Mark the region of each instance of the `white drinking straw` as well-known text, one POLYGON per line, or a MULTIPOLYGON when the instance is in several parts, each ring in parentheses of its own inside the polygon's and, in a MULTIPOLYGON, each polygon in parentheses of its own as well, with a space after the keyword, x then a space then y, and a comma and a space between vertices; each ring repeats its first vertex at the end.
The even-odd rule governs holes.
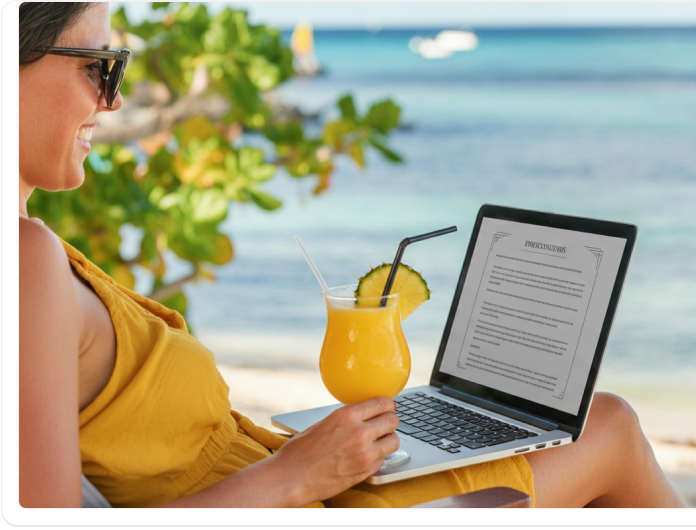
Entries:
POLYGON ((319 283, 323 293, 329 294, 329 289, 323 277, 309 254, 302 243, 300 237, 296 235, 294 238, 316 278, 319 283))

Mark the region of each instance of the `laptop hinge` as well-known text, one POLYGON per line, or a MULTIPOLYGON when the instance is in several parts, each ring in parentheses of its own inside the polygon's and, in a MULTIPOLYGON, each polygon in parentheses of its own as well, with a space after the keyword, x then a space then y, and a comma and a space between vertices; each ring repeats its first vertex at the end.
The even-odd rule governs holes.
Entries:
POLYGON ((531 425, 548 431, 552 431, 558 429, 560 425, 527 413, 481 398, 445 385, 439 391, 441 393, 457 399, 500 414, 522 421, 531 425))

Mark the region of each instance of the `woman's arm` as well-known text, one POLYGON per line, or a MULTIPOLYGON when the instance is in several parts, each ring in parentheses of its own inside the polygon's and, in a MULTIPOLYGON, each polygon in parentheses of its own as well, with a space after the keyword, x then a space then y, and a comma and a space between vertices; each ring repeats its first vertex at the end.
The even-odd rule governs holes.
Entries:
POLYGON ((19 502, 24 507, 79 507, 81 503, 81 467, 79 443, 78 404, 78 367, 79 345, 82 323, 68 259, 60 242, 47 228, 20 217, 19 279, 19 502))
POLYGON ((159 507, 299 507, 314 501, 327 499, 362 481, 381 467, 384 457, 399 448, 398 436, 393 432, 398 425, 394 402, 386 398, 375 398, 358 404, 344 407, 335 411, 325 419, 294 437, 272 456, 244 469, 206 489, 166 504, 159 507))

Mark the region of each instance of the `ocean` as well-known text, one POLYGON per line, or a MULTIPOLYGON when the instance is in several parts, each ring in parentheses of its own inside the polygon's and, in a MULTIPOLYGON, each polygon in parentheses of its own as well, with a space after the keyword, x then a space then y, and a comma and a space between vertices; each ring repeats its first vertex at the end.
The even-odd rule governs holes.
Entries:
MULTIPOLYGON (((359 171, 350 159, 340 162, 329 191, 318 197, 312 196, 313 183, 279 174, 265 189, 285 201, 278 212, 263 212, 252 205, 234 204, 223 229, 234 239, 236 258, 228 265, 217 269, 217 281, 188 286, 189 320, 198 336, 212 341, 219 361, 316 366, 326 320, 320 289, 292 238, 299 234, 330 285, 348 284, 382 261, 390 263, 402 238, 456 224, 459 232, 409 246, 402 261, 422 272, 433 294, 403 325, 418 370, 429 370, 438 348, 477 211, 484 202, 631 223, 639 227, 639 237, 606 353, 602 377, 668 388, 692 388, 696 370, 696 29, 549 28, 545 29, 474 29, 480 46, 444 59, 426 59, 408 49, 412 37, 434 37, 438 30, 315 31, 315 52, 328 73, 321 77, 294 79, 278 91, 285 102, 329 117, 337 115, 334 103, 344 93, 353 93, 361 113, 370 102, 389 97, 401 105, 403 128, 394 133, 390 143, 407 161, 395 166, 369 152, 367 171, 359 171)), ((172 277, 186 271, 184 266, 173 265, 172 277)), ((242 141, 259 142, 252 136, 242 141)))

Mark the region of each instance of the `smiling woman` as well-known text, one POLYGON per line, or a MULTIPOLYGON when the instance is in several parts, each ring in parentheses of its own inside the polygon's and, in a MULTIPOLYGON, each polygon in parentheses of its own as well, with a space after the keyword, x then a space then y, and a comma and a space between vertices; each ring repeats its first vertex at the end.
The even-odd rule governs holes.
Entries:
POLYGON ((27 23, 27 31, 21 33, 20 44, 20 196, 27 198, 35 187, 53 191, 75 188, 82 184, 84 177, 83 163, 90 149, 89 140, 99 112, 118 110, 122 104, 122 96, 116 96, 111 105, 103 98, 102 73, 102 61, 93 57, 55 55, 50 51, 53 46, 100 50, 108 49, 111 37, 108 4, 71 3, 56 3, 47 8, 41 3, 28 3, 20 9, 21 24, 27 23), (51 172, 45 171, 49 167, 56 169, 51 172))

